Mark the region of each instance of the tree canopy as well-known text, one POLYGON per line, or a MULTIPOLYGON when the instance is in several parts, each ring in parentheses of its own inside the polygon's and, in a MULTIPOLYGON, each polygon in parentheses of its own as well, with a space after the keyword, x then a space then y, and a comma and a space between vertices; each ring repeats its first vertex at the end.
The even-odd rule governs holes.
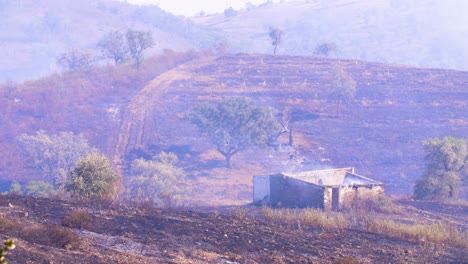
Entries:
POLYGON ((57 59, 57 63, 62 69, 72 71, 76 71, 88 68, 93 62, 93 60, 92 56, 89 52, 83 51, 76 49, 71 49, 66 52, 60 54, 57 59))
POLYGON ((231 157, 237 153, 253 145, 262 146, 268 144, 272 134, 277 134, 280 128, 275 118, 271 108, 256 107, 252 102, 244 98, 235 98, 222 101, 215 105, 205 104, 198 107, 191 113, 191 120, 206 136, 212 143, 216 145, 217 149, 226 159, 226 167, 231 168, 231 157))
POLYGON ((166 203, 175 201, 184 191, 181 187, 181 183, 185 182, 186 172, 177 166, 178 159, 176 155, 172 153, 161 152, 150 160, 148 160, 141 158, 134 160, 131 167, 131 173, 133 176, 130 181, 130 196, 134 199, 141 201, 148 201, 159 206, 163 205, 170 206, 166 203))
POLYGON ((154 41, 151 32, 148 32, 136 30, 128 30, 126 34, 127 44, 130 55, 133 59, 137 68, 139 68, 142 62, 143 58, 143 51, 154 46, 154 41))
POLYGON ((426 172, 421 178, 417 180, 414 190, 414 195, 416 199, 430 199, 437 198, 446 199, 457 198, 461 184, 467 180, 468 176, 468 140, 459 138, 446 137, 442 140, 437 138, 428 140, 424 142, 425 157, 426 165, 426 172))
POLYGON ((23 134, 17 138, 17 145, 21 153, 34 164, 37 170, 52 180, 56 188, 61 189, 65 183, 68 171, 73 167, 77 160, 89 153, 93 152, 96 150, 89 146, 85 137, 81 134, 76 135, 71 132, 61 132, 57 134, 49 136, 44 131, 40 130, 34 135, 23 134))
POLYGON ((106 199, 115 198, 118 194, 121 180, 121 176, 115 172, 109 159, 103 154, 95 152, 87 155, 78 161, 73 169, 68 174, 66 185, 66 191, 70 192, 73 196, 90 199, 98 198, 99 199, 106 199))
POLYGON ((281 44, 282 40, 283 32, 281 29, 273 27, 271 27, 269 31, 269 35, 272 41, 272 44, 274 48, 273 52, 275 52, 272 54, 276 54, 277 50, 277 47, 281 44))
POLYGON ((127 61, 128 53, 129 52, 124 34, 117 30, 109 32, 101 39, 97 45, 99 49, 100 49, 102 53, 104 58, 114 60, 115 64, 123 63, 127 61))

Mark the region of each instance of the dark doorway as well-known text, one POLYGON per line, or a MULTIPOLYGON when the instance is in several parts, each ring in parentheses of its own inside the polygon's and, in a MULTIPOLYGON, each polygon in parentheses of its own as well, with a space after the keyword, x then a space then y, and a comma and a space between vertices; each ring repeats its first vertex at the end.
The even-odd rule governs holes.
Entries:
POLYGON ((332 210, 335 211, 339 209, 339 188, 332 188, 332 210))

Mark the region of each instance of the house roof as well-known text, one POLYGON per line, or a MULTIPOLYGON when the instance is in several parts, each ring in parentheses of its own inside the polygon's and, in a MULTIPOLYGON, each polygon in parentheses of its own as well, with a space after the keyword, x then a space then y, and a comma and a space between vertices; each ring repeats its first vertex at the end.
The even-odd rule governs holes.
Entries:
MULTIPOLYGON (((293 173, 279 173, 281 175, 293 178, 307 182, 313 184, 326 187, 331 186, 350 186, 373 185, 383 185, 383 183, 365 177, 354 173, 354 168, 348 167, 349 168, 344 168, 321 170, 305 171, 293 173)), ((269 174, 272 175, 279 175, 277 174, 269 174)), ((262 176, 268 176, 267 174, 262 176)))

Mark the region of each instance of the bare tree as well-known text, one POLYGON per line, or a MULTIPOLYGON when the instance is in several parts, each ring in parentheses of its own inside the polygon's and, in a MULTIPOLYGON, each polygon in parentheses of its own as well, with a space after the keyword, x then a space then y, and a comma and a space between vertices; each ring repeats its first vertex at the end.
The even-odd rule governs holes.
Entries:
POLYGON ((272 44, 274 48, 273 52, 274 52, 275 55, 276 53, 278 45, 280 45, 282 40, 283 31, 278 28, 270 27, 269 34, 269 35, 272 40, 272 44))

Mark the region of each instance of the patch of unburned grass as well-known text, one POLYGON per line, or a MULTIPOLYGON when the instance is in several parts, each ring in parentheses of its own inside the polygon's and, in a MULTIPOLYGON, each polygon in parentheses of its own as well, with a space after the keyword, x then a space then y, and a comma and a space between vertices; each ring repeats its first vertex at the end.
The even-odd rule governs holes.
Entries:
POLYGON ((424 242, 429 242, 454 245, 468 248, 468 231, 459 231, 456 226, 450 224, 445 222, 440 222, 426 225, 420 224, 406 224, 387 219, 379 218, 374 218, 376 219, 369 220, 364 227, 367 231, 410 240, 414 240, 424 242))
POLYGON ((299 225, 304 226, 319 227, 329 229, 343 229, 347 227, 349 223, 342 213, 326 213, 318 209, 275 209, 268 207, 262 207, 261 211, 261 215, 266 219, 270 221, 276 222, 285 223, 289 225, 299 225))

